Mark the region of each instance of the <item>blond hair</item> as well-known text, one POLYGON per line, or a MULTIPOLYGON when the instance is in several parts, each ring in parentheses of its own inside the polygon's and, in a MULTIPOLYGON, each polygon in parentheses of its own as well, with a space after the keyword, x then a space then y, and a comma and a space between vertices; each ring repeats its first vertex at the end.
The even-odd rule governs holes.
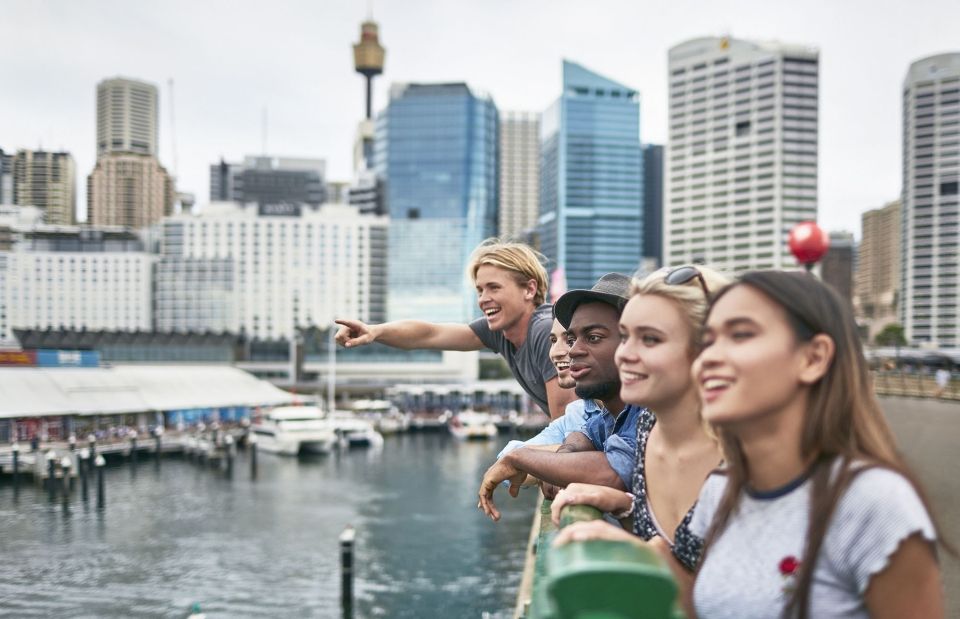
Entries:
MULTIPOLYGON (((700 333, 708 311, 710 301, 700 285, 699 279, 695 277, 683 284, 669 284, 664 281, 673 268, 663 268, 639 280, 634 279, 630 289, 630 297, 637 295, 656 295, 673 302, 680 310, 690 330, 690 347, 691 359, 699 352, 699 343, 700 333)), ((731 278, 711 268, 699 265, 695 267, 702 276, 711 296, 715 294, 732 282, 731 278)))
POLYGON ((490 238, 481 243, 474 251, 470 258, 467 269, 472 281, 476 281, 477 271, 483 265, 498 267, 511 273, 519 286, 525 287, 530 280, 535 280, 537 287, 533 302, 537 307, 545 301, 547 290, 547 274, 543 265, 544 257, 526 244, 514 242, 506 242, 496 238, 490 238))

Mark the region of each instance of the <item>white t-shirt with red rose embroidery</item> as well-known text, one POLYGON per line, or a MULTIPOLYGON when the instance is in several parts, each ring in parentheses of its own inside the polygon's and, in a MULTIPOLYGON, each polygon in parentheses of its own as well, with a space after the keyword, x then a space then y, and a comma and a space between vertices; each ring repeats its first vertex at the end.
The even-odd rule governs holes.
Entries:
MULTIPOLYGON (((796 583, 795 570, 803 556, 809 517, 811 481, 802 477, 779 490, 763 493, 745 491, 724 532, 708 547, 694 586, 694 605, 699 619, 766 619, 780 617, 796 583)), ((869 618, 863 597, 873 575, 883 570, 902 541, 917 532, 930 543, 935 543, 935 531, 929 515, 911 484, 902 476, 888 469, 870 468, 856 475, 840 500, 818 556, 810 599, 810 618, 869 618)), ((727 477, 716 472, 708 478, 701 492, 689 529, 696 535, 705 537, 724 491, 727 477)))

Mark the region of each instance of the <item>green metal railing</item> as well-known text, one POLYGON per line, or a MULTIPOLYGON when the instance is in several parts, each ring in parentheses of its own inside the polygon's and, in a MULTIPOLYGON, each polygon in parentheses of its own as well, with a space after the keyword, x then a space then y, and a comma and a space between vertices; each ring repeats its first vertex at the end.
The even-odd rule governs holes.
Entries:
MULTIPOLYGON (((532 555, 527 559, 535 562, 529 590, 522 592, 516 616, 523 619, 679 619, 685 617, 676 604, 677 587, 669 568, 656 552, 631 543, 600 540, 573 542, 556 548, 550 545, 558 530, 551 520, 551 501, 545 500, 541 503, 539 517, 533 521, 540 531, 531 545, 532 555)), ((592 506, 566 506, 561 515, 560 529, 575 522, 599 519, 602 514, 592 506)))

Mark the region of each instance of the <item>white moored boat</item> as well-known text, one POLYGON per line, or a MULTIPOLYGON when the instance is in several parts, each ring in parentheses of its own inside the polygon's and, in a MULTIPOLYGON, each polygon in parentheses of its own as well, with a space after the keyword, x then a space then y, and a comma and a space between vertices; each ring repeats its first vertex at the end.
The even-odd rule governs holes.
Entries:
POLYGON ((493 416, 487 413, 482 413, 471 411, 464 411, 454 415, 447 424, 452 435, 461 440, 478 439, 491 439, 497 436, 498 430, 494 422, 493 416))
POLYGON ((251 429, 257 437, 257 444, 262 451, 295 456, 302 453, 329 453, 337 443, 337 435, 323 417, 321 410, 314 406, 286 406, 272 409, 261 421, 252 425, 251 429))
POLYGON ((369 446, 378 447, 383 444, 383 438, 371 422, 360 418, 350 411, 336 411, 325 418, 327 426, 338 438, 341 444, 347 446, 369 446))

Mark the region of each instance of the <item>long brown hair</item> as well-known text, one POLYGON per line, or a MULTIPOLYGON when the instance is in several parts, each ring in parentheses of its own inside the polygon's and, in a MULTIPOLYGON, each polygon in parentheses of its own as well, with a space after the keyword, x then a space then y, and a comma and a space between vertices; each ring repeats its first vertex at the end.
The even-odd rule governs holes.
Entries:
MULTIPOLYGON (((787 614, 806 619, 815 564, 833 513, 846 488, 857 474, 868 468, 883 467, 899 473, 912 484, 932 518, 932 511, 922 488, 899 455, 894 438, 875 395, 870 375, 859 340, 854 319, 848 305, 830 288, 811 275, 803 272, 757 271, 746 273, 716 296, 714 304, 734 287, 747 286, 763 294, 782 309, 798 343, 809 342, 816 334, 825 334, 834 341, 835 353, 824 376, 810 388, 800 444, 802 458, 816 462, 812 478, 812 497, 805 548, 795 591, 786 608, 787 614), (839 462, 836 474, 832 472, 834 462, 839 462)), ((738 437, 718 426, 716 430, 726 460, 727 486, 706 539, 707 548, 722 533, 736 509, 747 481, 747 462, 738 437)))

